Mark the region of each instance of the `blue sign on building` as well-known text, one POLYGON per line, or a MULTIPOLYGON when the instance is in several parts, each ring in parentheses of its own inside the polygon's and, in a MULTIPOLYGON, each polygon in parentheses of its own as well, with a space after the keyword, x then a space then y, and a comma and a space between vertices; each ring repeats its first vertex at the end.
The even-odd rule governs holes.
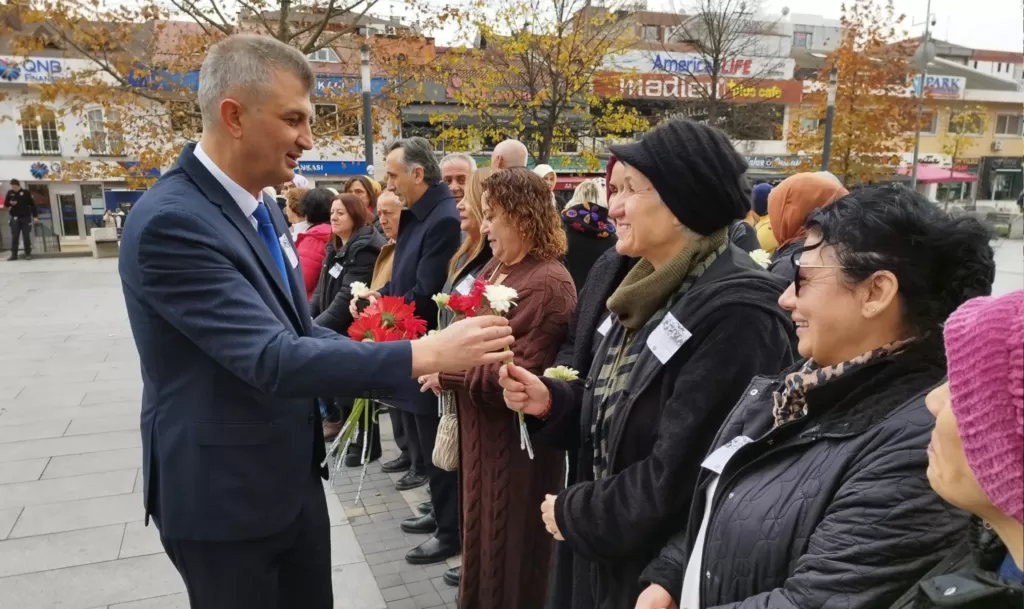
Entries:
POLYGON ((326 176, 349 175, 362 175, 366 174, 366 163, 363 161, 299 161, 299 165, 296 172, 305 176, 326 176))
MULTIPOLYGON (((174 72, 164 69, 149 69, 142 65, 135 65, 126 78, 129 85, 135 87, 166 91, 173 91, 183 87, 194 91, 198 91, 199 71, 195 70, 187 72, 174 72)), ((360 94, 360 78, 353 76, 329 75, 316 75, 316 96, 355 94, 360 94)), ((386 78, 371 78, 371 95, 378 95, 388 82, 386 78)))

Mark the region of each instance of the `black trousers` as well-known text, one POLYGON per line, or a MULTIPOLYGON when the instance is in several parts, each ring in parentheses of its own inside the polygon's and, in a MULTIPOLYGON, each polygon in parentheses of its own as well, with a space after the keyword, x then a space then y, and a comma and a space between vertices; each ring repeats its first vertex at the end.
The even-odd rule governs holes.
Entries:
POLYGON ((32 248, 31 237, 32 221, 31 217, 20 218, 10 217, 10 223, 12 244, 11 249, 11 256, 17 257, 19 246, 19 240, 23 241, 25 254, 31 256, 32 248))
POLYGON ((320 479, 311 475, 308 495, 299 516, 287 529, 268 538, 233 542, 214 542, 171 539, 161 536, 162 543, 168 556, 185 581, 191 609, 331 609, 333 605, 329 522, 324 491, 320 479))
MULTIPOLYGON (((403 454, 409 455, 408 439, 404 425, 402 411, 390 405, 388 409, 390 419, 392 423, 393 436, 397 446, 403 454)), ((413 461, 413 466, 420 470, 423 464, 417 464, 413 461)))
POLYGON ((419 415, 402 412, 403 424, 409 437, 410 458, 413 464, 423 462, 423 471, 429 478, 431 500, 438 527, 436 535, 441 542, 460 546, 459 522, 458 473, 441 470, 433 465, 432 458, 439 422, 437 414, 419 415))

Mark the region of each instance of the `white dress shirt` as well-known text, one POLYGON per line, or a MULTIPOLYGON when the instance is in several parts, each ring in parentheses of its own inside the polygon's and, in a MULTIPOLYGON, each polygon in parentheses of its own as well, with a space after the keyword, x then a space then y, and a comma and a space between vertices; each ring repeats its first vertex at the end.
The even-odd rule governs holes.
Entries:
POLYGON ((225 189, 251 223, 254 228, 258 230, 258 223, 253 215, 260 203, 254 196, 239 185, 223 172, 202 149, 201 144, 196 144, 194 151, 195 156, 225 189))

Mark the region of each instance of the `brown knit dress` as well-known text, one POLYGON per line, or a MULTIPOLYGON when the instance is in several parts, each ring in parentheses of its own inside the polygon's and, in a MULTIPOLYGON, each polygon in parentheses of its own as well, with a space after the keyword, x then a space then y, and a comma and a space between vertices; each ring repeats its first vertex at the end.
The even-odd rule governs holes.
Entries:
MULTIPOLYGON (((515 609, 542 608, 546 600, 554 541, 544 528, 539 509, 547 493, 556 494, 561 487, 564 453, 535 443, 533 461, 520 447, 516 414, 505 406, 498 380, 498 365, 472 369, 463 375, 442 375, 442 386, 455 391, 460 435, 460 504, 462 516, 462 567, 460 587, 460 609, 515 609)), ((520 297, 508 315, 516 341, 513 347, 517 364, 539 375, 554 362, 576 302, 576 290, 568 272, 559 260, 541 261, 529 256, 513 267, 502 267, 500 273, 509 273, 501 283, 516 289, 520 297)), ((499 262, 492 260, 478 276, 489 278, 499 262)))

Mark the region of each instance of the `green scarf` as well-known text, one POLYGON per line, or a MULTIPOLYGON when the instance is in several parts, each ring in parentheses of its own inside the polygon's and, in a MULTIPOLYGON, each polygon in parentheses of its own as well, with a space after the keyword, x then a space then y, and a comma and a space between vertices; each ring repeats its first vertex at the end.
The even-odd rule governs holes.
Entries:
POLYGON ((676 292, 688 277, 695 280, 717 256, 707 260, 710 254, 719 250, 727 243, 728 230, 724 228, 707 236, 703 236, 687 244, 685 248, 660 269, 655 270, 652 264, 645 259, 641 259, 626 276, 607 302, 608 309, 618 317, 619 321, 625 328, 635 331, 643 327, 653 314, 660 309, 669 296, 676 292))

